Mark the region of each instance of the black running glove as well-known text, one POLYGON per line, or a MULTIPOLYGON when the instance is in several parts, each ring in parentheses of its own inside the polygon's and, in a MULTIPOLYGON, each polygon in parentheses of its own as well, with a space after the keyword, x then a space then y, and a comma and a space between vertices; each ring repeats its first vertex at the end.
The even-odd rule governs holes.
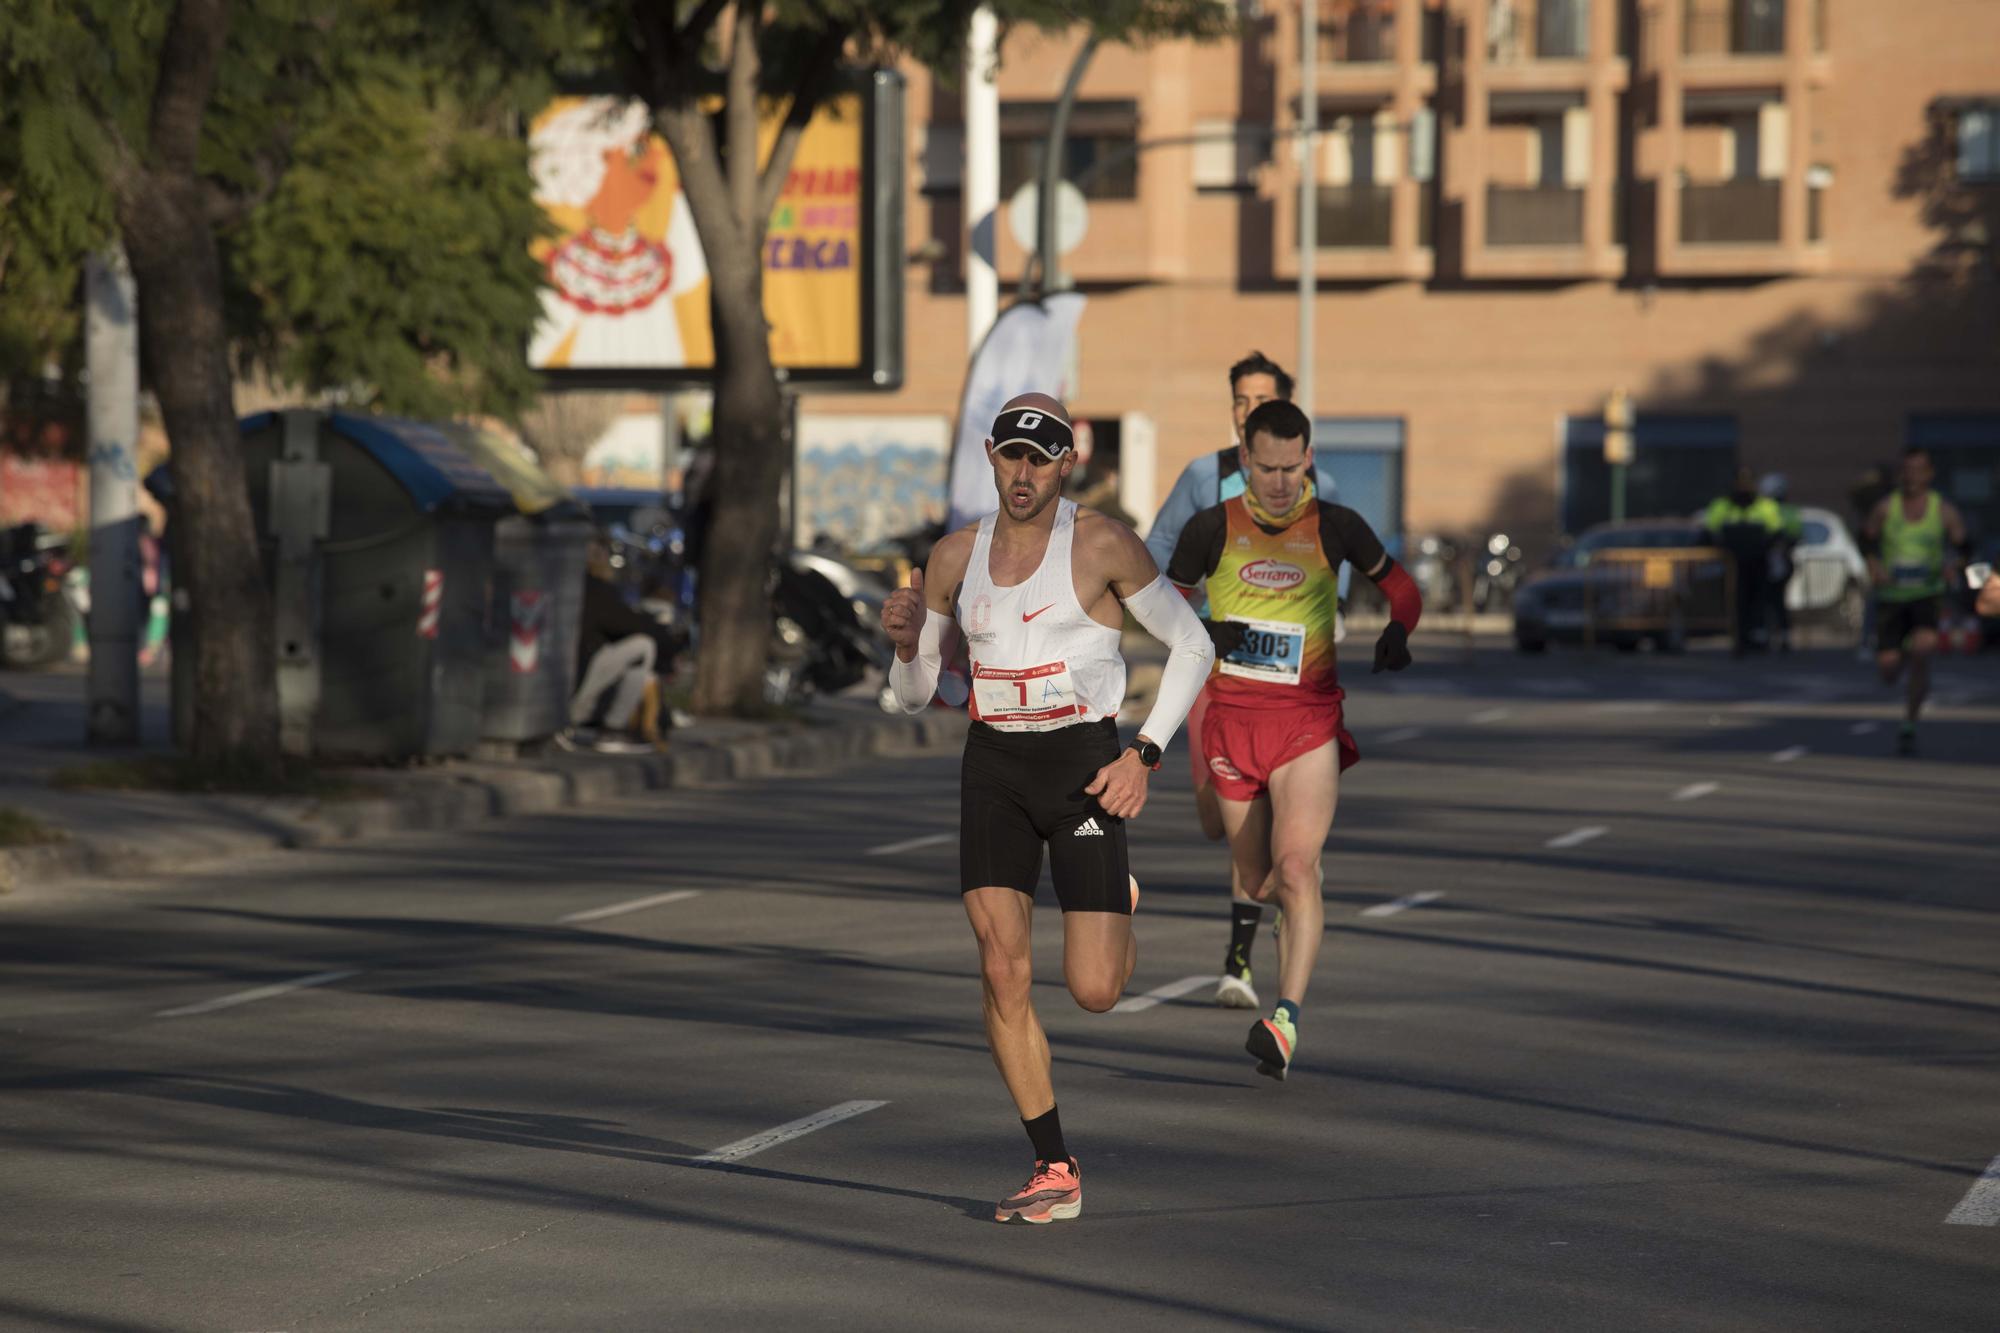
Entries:
POLYGON ((1411 665, 1413 659, 1408 646, 1408 630, 1399 622, 1391 621, 1385 628, 1377 642, 1374 655, 1373 673, 1379 673, 1385 670, 1400 671, 1411 665))
POLYGON ((1240 648, 1248 627, 1241 622, 1204 619, 1202 623, 1213 643, 1219 657, 1226 657, 1240 648))

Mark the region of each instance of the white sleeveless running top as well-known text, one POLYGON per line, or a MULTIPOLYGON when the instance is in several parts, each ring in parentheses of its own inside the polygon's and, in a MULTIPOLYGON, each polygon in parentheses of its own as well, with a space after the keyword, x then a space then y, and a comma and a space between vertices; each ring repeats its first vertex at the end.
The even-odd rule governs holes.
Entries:
POLYGON ((1072 560, 1077 505, 1061 498, 1041 565, 1023 582, 1007 588, 993 584, 989 557, 997 514, 982 519, 959 596, 956 620, 966 639, 972 668, 970 717, 1004 731, 1044 731, 1116 716, 1123 702, 1127 668, 1120 650, 1120 631, 1094 621, 1075 594, 1072 560))

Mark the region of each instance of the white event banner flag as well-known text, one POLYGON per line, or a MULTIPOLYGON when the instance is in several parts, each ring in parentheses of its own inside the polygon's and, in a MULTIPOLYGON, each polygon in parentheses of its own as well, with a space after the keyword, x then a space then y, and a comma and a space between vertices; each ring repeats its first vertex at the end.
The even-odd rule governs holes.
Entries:
POLYGON ((948 531, 953 531, 998 509, 998 496, 984 446, 992 423, 1002 406, 1015 395, 1033 391, 1063 397, 1078 326, 1086 301, 1080 293, 1066 292, 1012 305, 999 316, 978 349, 969 368, 958 415, 950 473, 948 531))

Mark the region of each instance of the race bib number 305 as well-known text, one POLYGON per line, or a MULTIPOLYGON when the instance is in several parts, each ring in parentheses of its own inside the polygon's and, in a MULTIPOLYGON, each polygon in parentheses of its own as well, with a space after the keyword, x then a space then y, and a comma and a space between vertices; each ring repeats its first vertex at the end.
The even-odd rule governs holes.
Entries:
POLYGON ((1297 685, 1301 678, 1304 632, 1300 626, 1283 622, 1241 620, 1246 629, 1241 645, 1222 660, 1220 669, 1224 674, 1280 685, 1297 685))
POLYGON ((1069 724, 1084 712, 1065 661, 1026 668, 1004 669, 975 664, 972 677, 974 717, 1001 731, 1047 731, 1069 724))

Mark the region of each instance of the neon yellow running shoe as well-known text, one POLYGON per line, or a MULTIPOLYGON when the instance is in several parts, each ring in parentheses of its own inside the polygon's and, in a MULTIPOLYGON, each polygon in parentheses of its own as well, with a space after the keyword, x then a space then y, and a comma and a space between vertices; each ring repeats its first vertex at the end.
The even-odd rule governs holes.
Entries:
POLYGON ((1246 1050, 1258 1060, 1257 1072, 1281 1081, 1285 1079, 1297 1045, 1296 1027, 1281 1009, 1253 1025, 1246 1041, 1246 1050))

